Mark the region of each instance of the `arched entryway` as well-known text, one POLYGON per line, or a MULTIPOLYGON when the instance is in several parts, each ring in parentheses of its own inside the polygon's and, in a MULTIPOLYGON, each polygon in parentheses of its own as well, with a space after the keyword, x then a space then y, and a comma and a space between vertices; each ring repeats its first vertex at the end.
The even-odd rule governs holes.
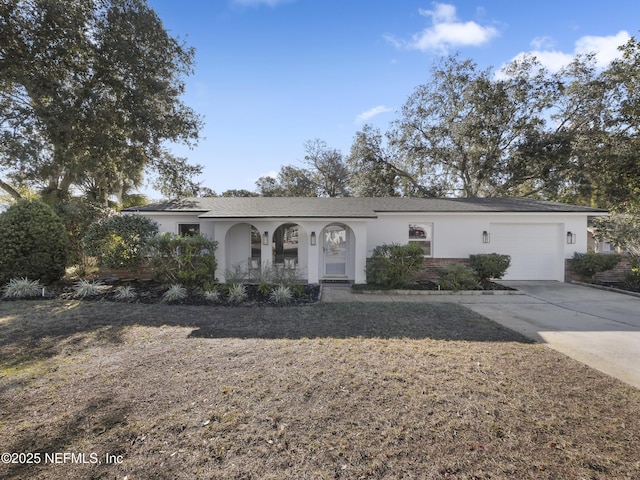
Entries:
POLYGON ((253 225, 246 223, 240 223, 232 226, 227 232, 225 240, 226 262, 226 270, 238 274, 242 273, 249 277, 252 270, 260 269, 262 262, 262 237, 259 230, 253 225))

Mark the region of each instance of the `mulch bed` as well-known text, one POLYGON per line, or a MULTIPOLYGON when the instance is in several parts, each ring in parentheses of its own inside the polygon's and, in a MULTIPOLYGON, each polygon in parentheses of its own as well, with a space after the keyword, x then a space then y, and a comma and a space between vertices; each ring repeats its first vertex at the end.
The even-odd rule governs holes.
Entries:
MULTIPOLYGON (((104 300, 125 303, 138 303, 145 304, 168 303, 178 305, 215 305, 227 303, 223 296, 219 301, 207 300, 203 295, 202 289, 196 288, 187 288, 187 297, 183 300, 168 302, 163 301, 163 295, 170 286, 151 280, 104 280, 99 288, 100 292, 96 295, 85 297, 81 300, 92 301, 104 300), (130 300, 120 300, 116 299, 117 288, 123 286, 132 286, 137 296, 130 300)), ((69 281, 61 281, 46 287, 44 297, 37 297, 31 300, 54 299, 66 300, 77 299, 74 288, 75 282, 69 281)), ((270 299, 269 295, 260 292, 257 285, 246 284, 247 300, 238 305, 244 306, 263 305, 273 305, 274 301, 270 299)), ((320 289, 319 285, 303 285, 304 295, 293 298, 289 305, 295 305, 313 303, 319 301, 320 289)), ((0 300, 7 300, 0 296, 0 300)))

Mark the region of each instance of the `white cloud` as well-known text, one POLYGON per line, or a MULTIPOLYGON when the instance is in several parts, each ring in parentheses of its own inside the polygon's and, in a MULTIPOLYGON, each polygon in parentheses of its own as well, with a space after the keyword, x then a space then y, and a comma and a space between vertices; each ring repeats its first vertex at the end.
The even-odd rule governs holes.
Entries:
POLYGON ((373 108, 360 114, 356 117, 355 124, 359 124, 364 122, 378 115, 383 113, 390 112, 391 109, 383 105, 373 108))
POLYGON ((555 42, 553 38, 546 36, 540 36, 542 37, 537 37, 532 40, 530 44, 534 50, 547 50, 551 49, 555 47, 555 42))
POLYGON ((595 53, 596 62, 597 66, 603 68, 609 65, 615 59, 619 58, 621 54, 617 47, 626 44, 631 37, 627 31, 619 31, 616 35, 600 37, 592 36, 586 36, 581 38, 577 41, 575 50, 577 54, 595 53))
POLYGON ((578 39, 574 45, 574 51, 570 53, 552 49, 553 41, 547 37, 543 37, 534 39, 531 44, 534 49, 528 52, 523 52, 515 56, 514 60, 522 57, 527 54, 535 56, 545 68, 552 72, 556 72, 569 64, 577 55, 595 53, 596 66, 600 68, 605 68, 613 60, 620 57, 621 53, 617 48, 624 44, 631 38, 627 31, 620 31, 616 35, 608 36, 584 36, 578 39))
POLYGON ((404 48, 418 50, 425 52, 434 51, 441 53, 446 53, 450 47, 471 46, 478 46, 486 43, 500 34, 496 28, 489 26, 484 26, 472 21, 463 22, 458 19, 455 5, 439 3, 434 3, 434 10, 419 9, 420 16, 431 17, 432 25, 420 32, 413 35, 410 41, 399 40, 392 36, 385 36, 386 40, 398 48, 404 48))

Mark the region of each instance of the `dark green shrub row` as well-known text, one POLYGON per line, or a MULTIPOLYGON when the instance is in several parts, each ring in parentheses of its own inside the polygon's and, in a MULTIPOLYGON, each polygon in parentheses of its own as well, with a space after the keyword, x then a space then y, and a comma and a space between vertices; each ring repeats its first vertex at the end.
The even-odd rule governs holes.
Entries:
MULTIPOLYGON (((385 244, 375 248, 366 268, 367 283, 387 288, 403 288, 415 281, 418 273, 424 266, 423 251, 415 244, 402 245, 396 244, 385 244)), ((453 263, 438 270, 439 278, 438 282, 441 288, 449 290, 477 289, 481 287, 481 283, 490 279, 499 279, 503 277, 510 265, 510 256, 493 253, 491 254, 479 254, 470 256, 470 266, 453 263)))
POLYGON ((491 279, 501 279, 505 274, 511 263, 510 255, 492 253, 490 254, 482 254, 470 255, 470 267, 477 273, 478 279, 482 282, 491 279))
POLYGON ((156 235, 146 241, 145 252, 149 257, 157 278, 164 283, 177 283, 189 286, 201 286, 206 288, 215 282, 215 272, 217 265, 214 253, 218 243, 200 235, 184 236, 168 233, 156 235))
POLYGON ((87 254, 98 258, 99 266, 114 268, 130 268, 138 266, 145 256, 146 242, 158 233, 158 223, 142 215, 114 215, 106 218, 102 218, 91 224, 84 238, 85 247, 87 254))
POLYGON ((395 244, 385 244, 374 248, 371 259, 367 262, 366 271, 367 283, 388 288, 400 288, 408 285, 415 281, 417 274, 424 266, 424 252, 416 243, 411 243, 404 245, 395 244))
POLYGON ((621 258, 619 254, 608 254, 591 252, 583 253, 577 253, 576 251, 570 261, 571 267, 574 272, 585 277, 589 280, 592 280, 595 276, 598 273, 613 269, 619 262, 621 258))

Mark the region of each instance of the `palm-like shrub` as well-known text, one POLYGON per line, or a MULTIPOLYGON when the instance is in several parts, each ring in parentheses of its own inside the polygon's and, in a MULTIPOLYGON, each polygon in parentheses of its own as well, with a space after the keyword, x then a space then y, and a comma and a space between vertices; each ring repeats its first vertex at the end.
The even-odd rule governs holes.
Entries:
POLYGON ((173 284, 163 295, 163 300, 166 302, 176 302, 187 298, 188 294, 187 289, 183 286, 179 284, 173 284))
POLYGON ((38 280, 30 280, 24 277, 19 279, 11 279, 8 284, 4 288, 3 297, 8 298, 20 299, 36 297, 42 295, 43 288, 38 280))
POLYGON ((233 284, 229 287, 228 296, 228 302, 235 304, 239 304, 245 301, 248 297, 245 285, 241 284, 233 284))
POLYGON ((74 296, 78 298, 87 298, 96 296, 101 293, 101 287, 103 286, 103 282, 96 280, 82 279, 74 284, 74 296))
POLYGON ((69 241, 67 233, 62 222, 48 205, 36 200, 20 200, 0 215, 0 284, 4 284, 12 278, 22 277, 39 280, 44 285, 58 280, 64 276, 69 256, 69 241))
POLYGON ((126 301, 132 300, 137 297, 137 293, 133 287, 129 285, 121 286, 116 289, 114 296, 115 300, 126 301))
POLYGON ((292 290, 288 286, 280 285, 272 290, 271 295, 270 293, 270 298, 274 303, 279 304, 286 304, 292 301, 294 296, 292 290))

